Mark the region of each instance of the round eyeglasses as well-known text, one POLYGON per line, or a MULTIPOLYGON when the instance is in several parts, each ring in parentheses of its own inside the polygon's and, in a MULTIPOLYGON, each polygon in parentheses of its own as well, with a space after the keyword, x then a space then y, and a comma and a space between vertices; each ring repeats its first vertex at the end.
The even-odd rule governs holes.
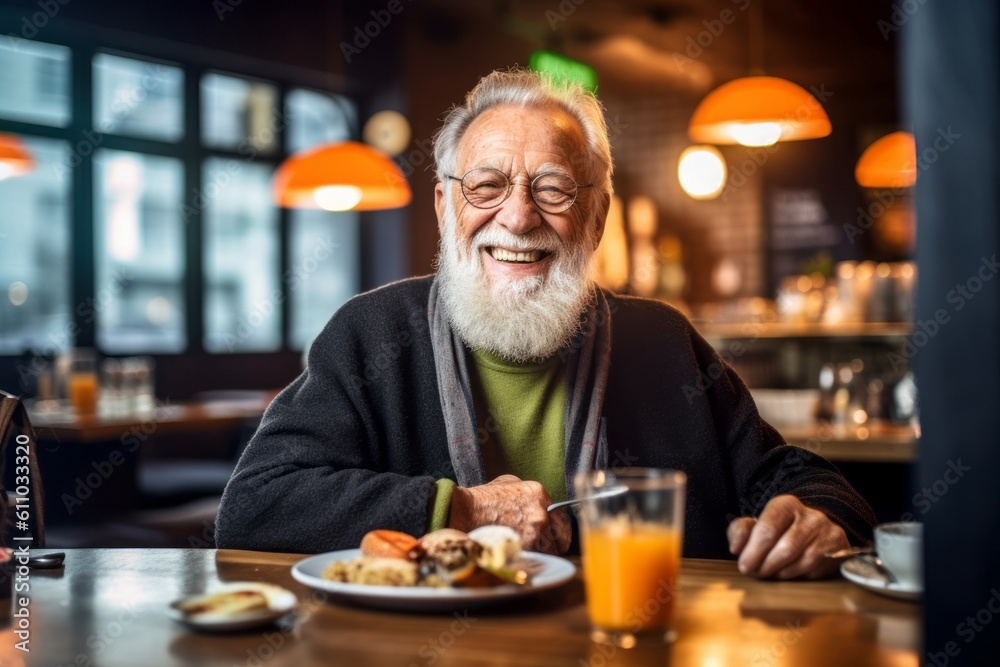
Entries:
MULTIPOLYGON (((447 178, 460 182, 463 195, 471 206, 481 209, 489 209, 497 207, 509 197, 514 183, 501 171, 491 168, 474 168, 460 178, 449 174, 447 178)), ((535 177, 529 185, 532 198, 539 209, 545 212, 555 214, 568 210, 575 202, 580 188, 590 188, 594 184, 578 185, 570 176, 560 173, 542 173, 535 177)))

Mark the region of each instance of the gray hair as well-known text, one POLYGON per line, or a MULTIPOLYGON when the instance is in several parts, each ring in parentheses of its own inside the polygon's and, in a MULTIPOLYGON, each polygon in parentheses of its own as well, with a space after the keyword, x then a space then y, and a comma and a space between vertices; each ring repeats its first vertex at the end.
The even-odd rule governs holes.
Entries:
POLYGON ((495 71, 482 78, 472 91, 468 93, 463 104, 454 106, 447 112, 442 126, 434 140, 434 156, 437 180, 444 182, 455 170, 459 144, 464 134, 475 119, 490 108, 505 105, 512 105, 527 108, 541 108, 555 106, 564 110, 579 123, 588 148, 581 169, 594 185, 597 194, 609 197, 613 193, 612 179, 613 165, 607 127, 603 107, 598 99, 575 82, 556 80, 549 76, 524 69, 517 68, 507 71, 495 71))

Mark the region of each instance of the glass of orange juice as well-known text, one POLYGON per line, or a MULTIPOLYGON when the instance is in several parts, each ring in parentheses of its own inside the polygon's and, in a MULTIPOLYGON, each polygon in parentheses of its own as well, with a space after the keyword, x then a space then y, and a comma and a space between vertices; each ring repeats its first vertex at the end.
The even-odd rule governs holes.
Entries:
POLYGON ((580 504, 579 515, 581 525, 583 573, 592 640, 628 648, 636 644, 640 636, 662 636, 667 642, 676 639, 674 616, 683 539, 686 475, 676 470, 641 468, 622 468, 611 470, 600 470, 578 475, 575 481, 577 498, 589 499, 580 504))
POLYGON ((70 403, 78 417, 89 417, 94 415, 97 410, 99 387, 96 356, 95 350, 88 348, 77 348, 71 352, 70 372, 67 384, 67 391, 70 403))

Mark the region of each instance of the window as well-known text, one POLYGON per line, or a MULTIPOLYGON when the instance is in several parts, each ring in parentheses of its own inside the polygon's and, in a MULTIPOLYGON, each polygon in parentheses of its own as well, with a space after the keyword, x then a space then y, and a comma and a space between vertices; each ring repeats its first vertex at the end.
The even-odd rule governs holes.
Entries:
POLYGON ((274 154, 278 147, 276 128, 280 120, 277 113, 277 89, 273 85, 215 73, 204 76, 201 83, 202 105, 201 113, 202 125, 202 141, 207 146, 239 151, 247 156, 255 152, 274 154))
POLYGON ((118 353, 153 352, 182 352, 185 347, 184 257, 183 220, 181 213, 183 178, 183 163, 177 159, 121 151, 101 150, 95 156, 95 223, 96 277, 97 341, 102 349, 118 353))
POLYGON ((0 181, 0 317, 0 354, 18 354, 33 346, 51 354, 71 347, 73 342, 70 302, 70 181, 66 171, 56 168, 67 163, 69 150, 66 141, 30 137, 22 139, 36 162, 35 169, 26 175, 0 181))
POLYGON ((204 167, 201 190, 204 201, 205 349, 216 353, 272 351, 281 347, 282 301, 289 300, 288 347, 302 351, 322 329, 333 313, 360 289, 358 214, 295 210, 286 212, 288 223, 287 270, 279 276, 278 212, 270 199, 270 176, 276 162, 264 169, 265 154, 276 129, 284 128, 292 152, 327 142, 349 139, 354 122, 354 107, 346 98, 295 88, 287 94, 284 118, 278 115, 275 88, 265 83, 214 73, 202 78, 203 142, 237 151, 239 159, 210 158, 204 167))
POLYGON ((36 160, 31 173, 0 182, 0 355, 18 355, 29 349, 48 355, 92 340, 103 354, 262 353, 306 349, 336 309, 360 290, 359 214, 280 210, 271 201, 272 174, 289 153, 356 135, 356 110, 350 98, 298 87, 290 80, 267 80, 225 72, 202 72, 205 63, 157 61, 152 54, 113 53, 81 36, 73 51, 65 45, 19 40, 14 47, 0 40, 0 133, 17 133, 36 160), (92 89, 80 92, 71 77, 82 68, 92 74, 92 89), (184 84, 192 75, 200 77, 196 89, 184 84))
POLYGON ((102 132, 169 141, 179 140, 184 135, 183 118, 183 73, 181 69, 163 64, 99 53, 94 58, 94 120, 96 128, 102 132))
POLYGON ((212 158, 205 163, 202 191, 207 201, 203 220, 205 292, 205 348, 212 352, 275 351, 281 346, 281 303, 283 298, 278 277, 280 267, 276 209, 270 198, 270 170, 267 166, 242 163, 235 160, 212 158))
POLYGON ((356 122, 353 106, 343 98, 297 88, 288 94, 286 104, 286 116, 289 120, 288 151, 294 153, 324 143, 347 140, 351 135, 351 128, 356 122))
POLYGON ((0 117, 20 121, 59 127, 67 126, 71 119, 70 96, 70 49, 63 46, 20 40, 15 47, 0 44, 0 117))
POLYGON ((284 279, 291 303, 290 346, 297 350, 305 350, 321 331, 333 313, 359 290, 358 276, 360 272, 359 256, 355 249, 359 247, 359 215, 355 213, 335 213, 317 210, 294 210, 291 215, 288 267, 284 279))

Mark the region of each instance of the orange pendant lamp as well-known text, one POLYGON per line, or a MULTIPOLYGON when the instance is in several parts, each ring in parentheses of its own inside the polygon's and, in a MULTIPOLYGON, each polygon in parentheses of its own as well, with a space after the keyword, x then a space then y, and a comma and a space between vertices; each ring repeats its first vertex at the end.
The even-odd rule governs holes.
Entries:
POLYGON ((367 144, 351 141, 320 145, 292 156, 281 164, 274 177, 273 194, 276 202, 282 207, 295 208, 323 209, 333 211, 362 211, 398 208, 410 203, 412 195, 408 182, 395 162, 385 154, 367 144))
POLYGON ((0 180, 24 174, 30 172, 34 166, 34 160, 22 142, 17 136, 8 134, 0 134, 0 180))
POLYGON ((855 168, 855 176, 859 185, 868 188, 902 188, 911 187, 915 184, 917 176, 916 148, 914 136, 910 132, 898 131, 882 137, 868 146, 862 154, 855 168))
POLYGON ((766 146, 782 141, 812 139, 828 136, 832 130, 830 120, 819 101, 805 89, 785 79, 771 76, 750 76, 731 81, 710 92, 697 107, 689 124, 689 135, 694 141, 713 144, 755 146, 766 146))
POLYGON ((757 0, 748 13, 748 49, 751 75, 725 83, 709 93, 696 108, 689 124, 689 135, 695 142, 726 145, 769 146, 781 141, 812 139, 828 136, 833 131, 829 118, 819 101, 801 86, 782 78, 764 75, 764 0, 757 0))

